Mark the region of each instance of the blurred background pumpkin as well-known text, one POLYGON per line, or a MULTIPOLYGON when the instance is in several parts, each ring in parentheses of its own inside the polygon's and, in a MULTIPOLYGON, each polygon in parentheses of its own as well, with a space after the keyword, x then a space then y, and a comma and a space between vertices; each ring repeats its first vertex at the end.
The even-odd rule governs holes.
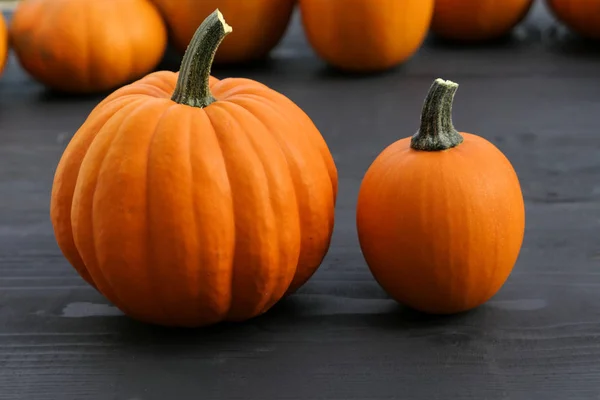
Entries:
POLYGON ((546 0, 549 8, 556 18, 569 28, 569 29, 582 36, 589 39, 600 39, 600 0, 546 0))
POLYGON ((235 63, 248 62, 263 58, 279 43, 287 29, 296 0, 160 0, 152 0, 160 10, 167 24, 174 47, 183 54, 197 28, 208 15, 218 8, 225 17, 230 25, 235 27, 233 32, 224 39, 215 56, 215 63, 235 63))
POLYGON ((357 72, 381 71, 392 67, 408 59, 419 49, 428 32, 435 1, 429 0, 299 0, 303 26, 309 43, 318 55, 330 64, 339 69, 357 72))
POLYGON ((2 14, 0 14, 0 75, 3 71, 8 57, 8 33, 6 25, 5 20, 2 14))
POLYGON ((450 40, 472 42, 497 39, 508 34, 515 26, 525 18, 533 3, 533 0, 436 0, 431 29, 439 37, 450 40))
POLYGON ((156 7, 147 0, 23 0, 17 3, 10 26, 10 34, 12 47, 22 67, 33 77, 47 86, 61 92, 82 93, 102 92, 122 85, 141 77, 154 69, 163 57, 167 41, 166 27, 156 7))

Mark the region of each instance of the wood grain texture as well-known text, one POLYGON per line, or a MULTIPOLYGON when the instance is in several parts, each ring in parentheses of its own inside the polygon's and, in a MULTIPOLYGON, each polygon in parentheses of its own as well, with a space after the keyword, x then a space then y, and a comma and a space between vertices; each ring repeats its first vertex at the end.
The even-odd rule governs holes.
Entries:
POLYGON ((322 268, 299 292, 262 317, 240 325, 225 325, 203 330, 169 330, 139 324, 123 316, 81 280, 63 258, 53 238, 48 212, 53 171, 68 140, 100 98, 69 98, 49 94, 25 76, 12 59, 0 83, 0 400, 135 400, 176 399, 313 400, 469 399, 552 400, 600 399, 600 141, 597 119, 600 114, 600 52, 572 37, 556 35, 542 9, 537 9, 515 39, 492 46, 460 48, 429 42, 413 60, 390 73, 361 78, 339 75, 327 69, 307 48, 296 21, 272 62, 264 66, 214 71, 217 76, 245 76, 260 80, 290 97, 312 117, 331 147, 340 174, 336 227, 331 248, 322 268), (460 83, 453 112, 456 128, 482 135, 497 145, 511 160, 521 180, 526 203, 527 227, 521 256, 507 284, 491 302, 471 312, 451 317, 427 317, 398 306, 378 288, 360 255, 354 223, 356 198, 361 178, 377 154, 392 141, 415 133, 424 94, 437 76, 460 83))

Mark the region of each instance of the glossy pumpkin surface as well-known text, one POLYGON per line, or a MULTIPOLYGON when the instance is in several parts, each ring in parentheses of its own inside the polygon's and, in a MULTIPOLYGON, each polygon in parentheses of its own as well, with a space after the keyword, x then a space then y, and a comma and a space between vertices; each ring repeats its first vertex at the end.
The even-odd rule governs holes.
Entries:
POLYGON ((295 0, 161 0, 151 0, 158 6, 167 22, 174 45, 179 51, 184 52, 200 23, 212 12, 217 8, 226 16, 229 23, 235 27, 235 31, 224 39, 217 52, 215 59, 215 63, 231 63, 246 62, 264 58, 280 41, 286 30, 295 4, 295 0))
MULTIPOLYGON (((437 314, 457 313, 477 307, 492 297, 502 286, 511 272, 519 254, 524 234, 525 215, 523 198, 517 176, 508 159, 490 142, 474 134, 455 132, 451 135, 440 135, 445 126, 453 130, 449 113, 424 112, 422 127, 416 136, 402 139, 390 145, 378 156, 369 168, 360 187, 357 210, 357 226, 361 248, 366 261, 375 278, 386 292, 397 301, 420 311, 437 314)), ((449 105, 451 94, 441 101, 449 105)), ((428 107, 429 98, 423 109, 428 107)))
POLYGON ((434 4, 434 0, 303 0, 299 0, 303 25, 308 40, 317 54, 331 65, 343 70, 362 72, 371 72, 385 70, 405 61, 419 49, 427 34, 430 25, 434 4))
POLYGON ((520 22, 524 19, 533 4, 533 0, 436 0, 434 14, 431 28, 435 34, 446 39, 461 41, 482 41, 496 39, 506 35, 520 22))
POLYGON ((166 48, 167 34, 165 25, 157 9, 147 0, 24 0, 19 2, 12 18, 10 31, 13 48, 22 67, 37 80, 49 87, 59 91, 77 93, 90 93, 106 91, 140 78, 151 71, 160 61, 166 48))
POLYGON ((600 0, 547 0, 550 9, 557 18, 569 28, 581 36, 591 39, 600 39, 600 0))
POLYGON ((225 320, 240 321, 259 315, 267 310, 286 294, 297 289, 315 272, 327 252, 333 228, 337 181, 337 171, 326 143, 308 116, 289 99, 258 82, 242 78, 218 80, 208 75, 212 47, 202 41, 216 38, 218 25, 213 14, 207 35, 194 45, 184 59, 180 73, 156 72, 111 94, 95 108, 70 142, 59 163, 52 188, 51 217, 58 243, 66 257, 83 278, 127 314, 140 320, 163 325, 184 326, 202 326, 225 320))

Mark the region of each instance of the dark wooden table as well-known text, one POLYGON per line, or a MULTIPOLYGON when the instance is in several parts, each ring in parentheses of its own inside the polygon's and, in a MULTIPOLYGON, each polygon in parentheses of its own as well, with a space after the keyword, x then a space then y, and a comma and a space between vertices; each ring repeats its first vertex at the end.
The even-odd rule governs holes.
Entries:
POLYGON ((219 77, 234 75, 258 79, 296 101, 314 120, 328 142, 337 163, 340 179, 336 227, 331 248, 320 270, 299 293, 282 302, 264 316, 243 324, 196 330, 172 330, 143 325, 123 316, 74 272, 57 248, 49 219, 49 193, 56 164, 68 140, 100 98, 74 98, 49 94, 26 76, 13 59, 0 82, 0 400, 37 400, 292 399, 315 400, 468 399, 553 400, 600 399, 600 94, 600 48, 559 32, 540 6, 513 39, 482 47, 451 47, 431 40, 409 63, 389 73, 367 77, 342 76, 324 67, 305 44, 297 19, 270 63, 253 67, 213 71, 219 77), (487 137, 509 157, 519 175, 526 201, 527 229, 520 258, 507 284, 491 302, 469 313, 448 317, 427 317, 398 306, 376 285, 360 253, 354 221, 356 199, 361 177, 378 153, 390 142, 415 132, 424 95, 435 77, 455 80, 461 85, 456 97, 455 124, 460 129, 487 137))

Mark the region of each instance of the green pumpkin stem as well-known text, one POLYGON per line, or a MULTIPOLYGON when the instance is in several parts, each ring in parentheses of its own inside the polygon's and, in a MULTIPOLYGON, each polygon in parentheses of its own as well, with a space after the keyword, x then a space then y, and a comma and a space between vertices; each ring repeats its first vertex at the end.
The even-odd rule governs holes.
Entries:
POLYGON ((456 83, 438 78, 434 82, 430 89, 422 109, 420 127, 418 131, 411 139, 411 148, 416 150, 427 151, 437 151, 446 150, 459 145, 464 141, 463 136, 454 128, 452 120, 452 109, 454 96, 458 87, 456 83))
POLYGON ((183 57, 176 87, 171 99, 175 102, 195 107, 204 108, 216 101, 210 90, 209 83, 210 74, 215 54, 220 44, 227 34, 231 33, 233 28, 226 23, 221 12, 217 9, 207 17, 197 29, 183 57))

